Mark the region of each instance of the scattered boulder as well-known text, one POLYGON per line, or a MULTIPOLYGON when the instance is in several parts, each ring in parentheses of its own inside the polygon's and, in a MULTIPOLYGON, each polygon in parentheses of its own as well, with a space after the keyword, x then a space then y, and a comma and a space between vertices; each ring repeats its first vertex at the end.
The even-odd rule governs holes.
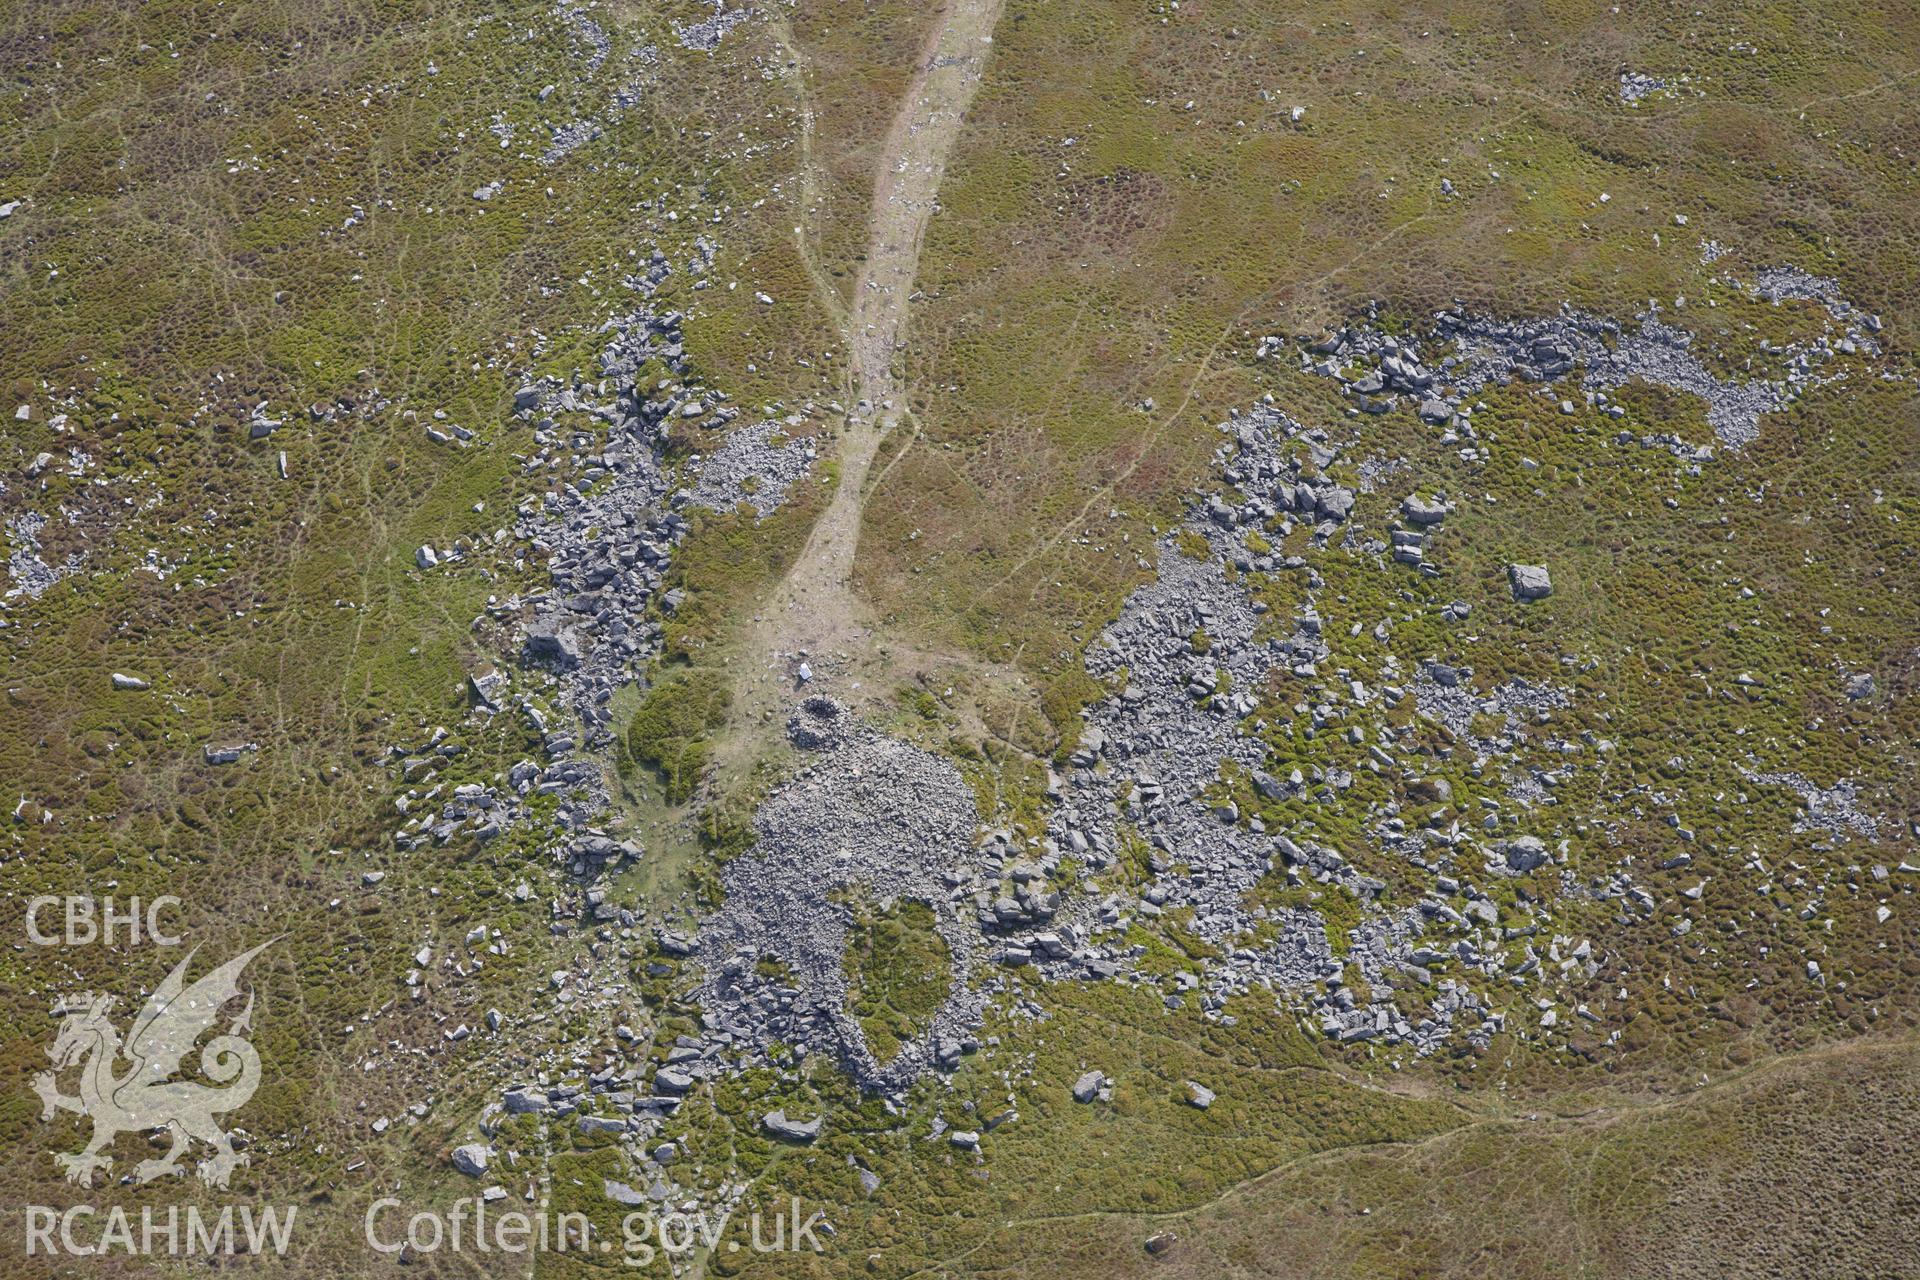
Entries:
POLYGON ((1545 843, 1536 836, 1526 835, 1510 840, 1503 848, 1508 871, 1518 874, 1530 872, 1549 861, 1545 843))
POLYGON ((111 685, 115 690, 142 691, 149 689, 150 685, 148 681, 138 676, 114 671, 111 675, 111 685))
POLYGON ((770 1135, 785 1141, 807 1143, 814 1141, 820 1134, 822 1121, 820 1117, 805 1121, 790 1120, 782 1109, 766 1113, 762 1121, 762 1126, 770 1135))
POLYGON ((1075 1101, 1081 1103, 1089 1103, 1097 1097, 1107 1081, 1102 1071, 1094 1070, 1083 1074, 1072 1087, 1072 1095, 1075 1101))
POLYGON ((943 1036, 936 1039, 933 1049, 934 1064, 938 1070, 949 1072, 958 1069, 963 1053, 963 1047, 959 1040, 949 1037, 943 1036))
POLYGON ((469 687, 474 700, 481 705, 496 709, 500 706, 500 701, 509 684, 508 677, 496 668, 489 666, 469 676, 469 687))
POLYGON ((578 1131, 584 1135, 623 1133, 627 1131, 627 1121, 621 1118, 586 1115, 580 1115, 577 1122, 578 1131))
POLYGON ((603 1192, 608 1199, 624 1207, 633 1208, 643 1207, 649 1203, 645 1195, 626 1183, 603 1178, 603 1192))
POLYGON ((237 762, 245 755, 258 749, 257 744, 249 742, 245 743, 215 746, 210 744, 202 748, 206 763, 213 765, 227 765, 237 762))
POLYGON ((1508 566, 1508 573, 1511 590, 1516 600, 1531 601, 1546 598, 1552 594, 1553 588, 1548 571, 1544 566, 1514 563, 1508 566))
POLYGON ((1192 1106, 1198 1109, 1205 1110, 1211 1107, 1216 1098, 1216 1094, 1211 1090, 1197 1082, 1189 1080, 1185 1082, 1186 1094, 1186 1101, 1192 1106))
POLYGON ((1336 486, 1319 492, 1316 503, 1318 512, 1322 518, 1334 521, 1345 521, 1351 513, 1356 498, 1352 490, 1336 486))
POLYGON ((477 1177, 486 1172, 489 1162, 490 1154, 486 1144, 472 1143, 456 1147, 451 1154, 451 1162, 456 1170, 470 1177, 477 1177))
POLYGON ((565 668, 577 666, 581 660, 580 645, 574 634, 551 623, 538 624, 529 631, 524 648, 527 658, 532 661, 549 663, 565 668))

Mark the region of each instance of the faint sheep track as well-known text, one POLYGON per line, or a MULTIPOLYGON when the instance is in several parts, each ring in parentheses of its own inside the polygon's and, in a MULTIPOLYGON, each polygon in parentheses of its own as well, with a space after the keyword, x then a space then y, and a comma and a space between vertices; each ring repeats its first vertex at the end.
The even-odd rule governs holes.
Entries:
MULTIPOLYGON (((1190 409, 1203 379, 1208 375, 1221 351, 1236 331, 1260 310, 1271 307, 1290 293, 1299 294, 1348 272, 1414 227, 1436 216, 1436 204, 1430 196, 1423 211, 1394 225, 1345 260, 1317 276, 1305 280, 1284 282, 1262 293, 1233 315, 1201 358, 1179 404, 1148 431, 1135 446, 1128 463, 1113 479, 1096 489, 1074 516, 1063 522, 1016 563, 983 589, 982 597, 991 597, 1010 585, 1037 560, 1052 553, 1083 524, 1100 503, 1107 502, 1134 475, 1164 433, 1190 409)), ((1494 131, 1503 129, 1521 117, 1515 112, 1483 128, 1494 131)), ((1034 583, 1027 596, 1029 603, 1044 584, 1044 580, 1034 583)))
POLYGON ((809 278, 816 299, 835 327, 844 333, 848 325, 846 306, 814 252, 815 237, 811 225, 814 213, 825 204, 820 185, 819 165, 814 154, 816 119, 807 85, 803 57, 795 41, 789 19, 783 12, 776 11, 770 20, 771 32, 785 54, 796 97, 795 107, 800 121, 799 148, 800 157, 798 218, 801 225, 795 226, 796 247, 809 278))
POLYGON ((753 623, 736 686, 731 726, 716 752, 722 773, 735 773, 753 758, 758 728, 789 690, 788 662, 798 653, 851 660, 866 650, 871 633, 869 612, 852 590, 851 577, 867 493, 868 472, 882 439, 900 423, 905 399, 893 368, 893 355, 904 336, 910 294, 928 221, 934 210, 946 160, 981 76, 1003 0, 949 0, 931 33, 884 142, 870 210, 867 254, 844 325, 850 355, 850 408, 839 431, 837 488, 791 569, 766 600, 753 623))
MULTIPOLYGON (((1623 1094, 1584 1109, 1540 1115, 1503 1107, 1416 1139, 1336 1146, 1295 1156, 1222 1188, 1204 1200, 1172 1210, 1092 1209, 1072 1213, 1034 1214, 1002 1220, 1000 1229, 962 1251, 907 1272, 901 1280, 953 1275, 979 1251, 998 1246, 1006 1232, 1018 1228, 1106 1221, 1138 1227, 1193 1221, 1235 1200, 1243 1200, 1304 1165, 1327 1163, 1369 1152, 1405 1157, 1461 1139, 1465 1134, 1498 1127, 1549 1135, 1578 1127, 1603 1128, 1626 1119, 1662 1115, 1736 1090, 1756 1087, 1772 1074, 1795 1069, 1816 1069, 1829 1060, 1857 1055, 1899 1054, 1920 1046, 1920 1036, 1887 1035, 1828 1043, 1814 1048, 1775 1054, 1724 1074, 1711 1083, 1658 1095, 1623 1094)), ((1350 1084, 1356 1081, 1340 1072, 1340 1078, 1350 1084)))

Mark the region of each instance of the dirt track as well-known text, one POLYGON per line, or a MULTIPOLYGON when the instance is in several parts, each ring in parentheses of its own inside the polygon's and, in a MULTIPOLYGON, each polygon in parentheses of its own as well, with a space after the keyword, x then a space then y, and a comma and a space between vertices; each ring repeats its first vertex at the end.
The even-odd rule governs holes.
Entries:
POLYGON ((852 574, 862 521, 869 469, 883 437, 897 426, 904 398, 893 367, 893 354, 904 341, 908 304, 928 221, 933 213, 947 157, 980 80, 1002 0, 949 0, 931 33, 883 145, 868 221, 868 248, 846 323, 853 405, 839 429, 836 457, 841 472, 836 492, 786 577, 763 604, 745 648, 745 669, 735 690, 733 728, 720 748, 720 767, 735 771, 756 755, 751 740, 792 688, 795 656, 806 653, 824 681, 857 661, 872 635, 868 611, 852 590, 852 574))

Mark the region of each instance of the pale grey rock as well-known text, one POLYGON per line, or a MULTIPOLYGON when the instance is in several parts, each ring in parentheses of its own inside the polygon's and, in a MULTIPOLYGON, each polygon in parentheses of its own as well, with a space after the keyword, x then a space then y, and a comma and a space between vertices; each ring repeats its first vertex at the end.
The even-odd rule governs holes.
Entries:
POLYGON ((1517 600, 1532 601, 1546 598, 1552 594, 1553 588, 1548 570, 1544 566, 1514 563, 1508 566, 1508 576, 1512 593, 1517 600))
POLYGON ((804 1121, 790 1119, 783 1110, 775 1110, 762 1117, 762 1127, 771 1135, 784 1141, 806 1143, 814 1141, 821 1133, 822 1119, 818 1117, 804 1121))
POLYGON ((460 1145, 452 1150, 451 1161, 456 1170, 470 1177, 477 1177, 485 1173, 489 1165, 490 1153, 487 1145, 476 1143, 460 1145))

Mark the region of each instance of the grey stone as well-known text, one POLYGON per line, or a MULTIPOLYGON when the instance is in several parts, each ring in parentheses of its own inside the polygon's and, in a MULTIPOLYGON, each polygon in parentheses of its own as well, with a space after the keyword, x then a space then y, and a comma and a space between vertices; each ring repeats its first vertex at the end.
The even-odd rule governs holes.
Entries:
POLYGON ((1343 521, 1347 519, 1353 508, 1355 497, 1352 491, 1343 487, 1334 486, 1320 492, 1317 498, 1317 509, 1324 518, 1336 521, 1343 521))
POLYGON ((782 1109, 766 1113, 762 1120, 762 1127, 770 1134, 785 1141, 798 1142, 813 1142, 821 1132, 822 1119, 818 1117, 805 1121, 790 1120, 782 1109))
POLYGON ((634 1208, 645 1206, 648 1202, 647 1197, 626 1183, 603 1178, 603 1192, 608 1199, 625 1207, 634 1208))
POLYGON ((487 1170, 490 1156, 489 1148, 485 1144, 473 1143, 455 1147, 451 1154, 451 1161, 455 1169, 469 1177, 478 1177, 487 1170))
POLYGON ((1515 873, 1523 873, 1531 871, 1547 862, 1548 857, 1544 843, 1537 837, 1528 835, 1515 838, 1505 845, 1504 852, 1507 869, 1515 873))
POLYGON ((204 760, 210 765, 225 765, 237 762, 245 755, 258 749, 257 744, 245 743, 219 746, 209 745, 203 748, 204 760))
POLYGON ((1543 566, 1514 563, 1508 566, 1508 573, 1511 590, 1516 600, 1531 601, 1548 597, 1552 594, 1553 588, 1548 570, 1543 566))
POLYGON ((526 655, 531 660, 555 664, 564 668, 576 666, 581 662, 581 647, 573 633, 550 624, 538 625, 529 632, 524 646, 526 655))
POLYGON ((580 1115, 577 1121, 578 1131, 584 1135, 619 1133, 625 1132, 629 1126, 624 1119, 586 1115, 580 1115))

